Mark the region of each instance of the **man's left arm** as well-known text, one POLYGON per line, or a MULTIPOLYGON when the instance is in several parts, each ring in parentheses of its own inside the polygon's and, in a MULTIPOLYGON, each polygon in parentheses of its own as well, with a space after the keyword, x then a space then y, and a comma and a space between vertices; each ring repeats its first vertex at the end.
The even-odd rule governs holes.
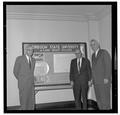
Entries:
POLYGON ((92 71, 89 59, 87 62, 87 69, 88 73, 89 85, 90 87, 92 84, 92 71))
POLYGON ((37 80, 36 76, 34 74, 36 61, 33 57, 33 73, 35 83, 37 80))
POLYGON ((106 51, 104 51, 104 58, 103 56, 104 60, 105 74, 104 83, 107 83, 111 81, 112 80, 111 77, 112 79, 111 72, 112 71, 111 64, 111 59, 109 53, 106 51))

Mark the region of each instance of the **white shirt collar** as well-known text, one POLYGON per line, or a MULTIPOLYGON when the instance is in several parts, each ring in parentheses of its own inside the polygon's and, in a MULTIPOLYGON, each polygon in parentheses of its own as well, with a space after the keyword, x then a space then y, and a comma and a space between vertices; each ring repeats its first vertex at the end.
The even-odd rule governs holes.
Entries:
POLYGON ((77 63, 78 71, 80 71, 78 66, 82 67, 81 66, 82 60, 82 56, 81 58, 77 58, 77 63), (78 65, 79 61, 80 59, 80 65, 78 65))
POLYGON ((81 58, 77 58, 77 64, 79 61, 80 59, 80 64, 82 60, 82 56, 81 58))
POLYGON ((98 48, 95 53, 95 56, 97 56, 99 49, 100 48, 98 48))
MULTIPOLYGON (((28 61, 29 64, 29 56, 27 55, 25 55, 28 61)), ((30 59, 31 61, 31 58, 30 59)))

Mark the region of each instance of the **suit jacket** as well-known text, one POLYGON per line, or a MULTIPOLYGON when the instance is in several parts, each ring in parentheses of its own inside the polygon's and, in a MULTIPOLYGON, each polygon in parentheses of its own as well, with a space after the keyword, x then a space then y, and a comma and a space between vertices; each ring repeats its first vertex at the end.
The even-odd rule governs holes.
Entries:
POLYGON ((110 80, 111 78, 111 70, 112 72, 111 67, 111 61, 109 53, 105 50, 101 49, 98 51, 97 57, 95 57, 95 52, 92 56, 92 72, 93 80, 95 84, 104 84, 104 79, 106 78, 110 80))
POLYGON ((25 55, 17 57, 15 63, 13 72, 18 81, 18 88, 21 88, 26 87, 27 83, 28 85, 29 83, 34 85, 34 71, 35 63, 35 59, 31 58, 31 70, 28 63, 28 61, 25 55))
POLYGON ((82 85, 83 84, 89 83, 88 82, 91 78, 91 68, 89 60, 86 58, 82 58, 81 68, 80 69, 80 74, 78 71, 77 62, 77 58, 76 58, 71 61, 70 70, 70 81, 77 82, 75 81, 79 81, 82 85))

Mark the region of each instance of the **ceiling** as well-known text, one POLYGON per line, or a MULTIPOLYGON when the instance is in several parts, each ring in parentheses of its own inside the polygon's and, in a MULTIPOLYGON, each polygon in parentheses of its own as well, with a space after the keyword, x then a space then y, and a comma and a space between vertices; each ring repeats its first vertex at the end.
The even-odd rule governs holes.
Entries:
POLYGON ((111 12, 111 5, 7 5, 7 15, 8 19, 38 19, 60 20, 68 20, 79 21, 94 20, 98 20, 105 16, 107 14, 111 12))
POLYGON ((110 10, 111 6, 109 5, 8 5, 7 8, 7 12, 10 13, 31 13, 46 14, 50 14, 65 15, 97 15, 99 13, 110 10))

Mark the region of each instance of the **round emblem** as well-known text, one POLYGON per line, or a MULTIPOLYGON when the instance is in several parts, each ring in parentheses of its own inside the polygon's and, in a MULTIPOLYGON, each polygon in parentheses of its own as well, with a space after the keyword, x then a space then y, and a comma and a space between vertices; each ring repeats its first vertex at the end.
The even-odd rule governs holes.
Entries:
POLYGON ((43 61, 36 61, 34 74, 36 75, 34 76, 44 76, 48 74, 49 70, 49 66, 47 62, 43 61))

